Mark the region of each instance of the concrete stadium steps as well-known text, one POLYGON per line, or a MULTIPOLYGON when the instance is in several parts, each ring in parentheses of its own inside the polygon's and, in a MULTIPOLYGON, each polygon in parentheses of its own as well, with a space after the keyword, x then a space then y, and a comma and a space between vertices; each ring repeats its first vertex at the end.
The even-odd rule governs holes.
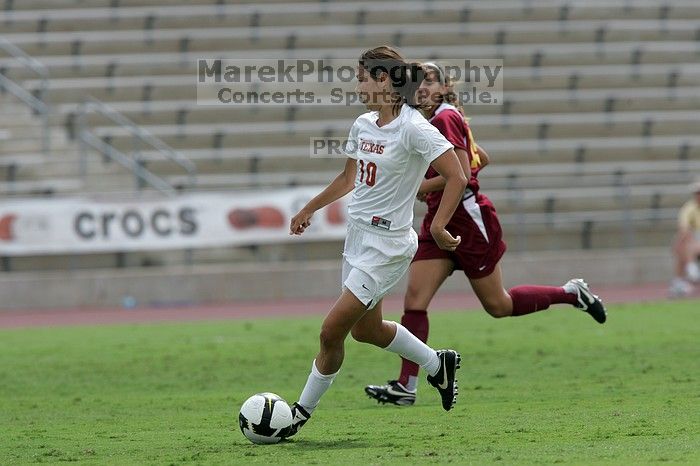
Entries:
MULTIPOLYGON (((608 148, 590 149, 597 157, 592 160, 575 160, 576 154, 551 151, 509 153, 507 159, 499 150, 492 150, 488 141, 482 141, 484 147, 492 153, 493 163, 481 173, 480 178, 483 182, 498 183, 503 186, 533 186, 538 177, 542 177, 542 183, 561 183, 565 185, 572 181, 561 181, 561 177, 588 178, 583 183, 605 184, 609 180, 610 184, 631 183, 653 178, 655 174, 667 178, 670 183, 679 180, 673 176, 689 174, 700 169, 700 145, 691 146, 696 156, 690 158, 691 148, 685 153, 688 157, 679 158, 678 142, 669 137, 655 145, 631 144, 628 148, 629 158, 618 157, 618 153, 610 143, 608 148), (644 154, 645 160, 640 162, 640 154, 644 154)), ((328 158, 312 158, 307 147, 262 147, 258 150, 191 150, 184 153, 197 167, 200 174, 227 172, 237 174, 256 173, 260 174, 287 172, 293 175, 298 172, 318 171, 337 168, 341 170, 344 162, 342 157, 328 158)), ((139 156, 147 166, 159 173, 173 173, 172 167, 159 153, 152 151, 142 151, 139 156)))
MULTIPOLYGON (((649 0, 631 3, 626 1, 592 1, 573 4, 556 0, 531 2, 515 1, 491 1, 477 7, 460 2, 438 1, 403 1, 399 10, 395 2, 387 1, 320 2, 272 3, 231 5, 197 5, 175 6, 170 2, 158 5, 106 8, 103 1, 96 3, 94 8, 73 8, 6 10, 0 15, 0 20, 7 24, 7 32, 35 31, 41 22, 44 31, 69 31, 79 29, 138 29, 146 27, 165 28, 179 28, 197 25, 217 25, 229 27, 241 27, 250 25, 267 26, 335 24, 373 24, 378 22, 409 23, 423 17, 428 22, 450 22, 457 18, 464 22, 475 23, 487 21, 551 21, 564 23, 568 21, 615 18, 661 20, 700 18, 700 6, 691 0, 679 0, 665 4, 649 0)), ((80 6, 93 6, 91 2, 80 6)))
POLYGON ((629 164, 619 163, 590 163, 581 165, 571 164, 554 164, 526 165, 526 169, 520 170, 516 167, 501 166, 495 165, 483 170, 479 177, 481 186, 486 190, 497 189, 521 189, 568 188, 577 187, 640 186, 658 184, 672 184, 692 181, 692 173, 700 173, 700 160, 685 163, 679 162, 672 163, 664 162, 633 162, 629 164))
MULTIPOLYGON (((495 163, 490 169, 503 166, 526 170, 528 165, 565 162, 574 164, 584 170, 588 163, 603 162, 613 162, 626 163, 638 161, 654 161, 683 162, 700 159, 700 136, 660 136, 647 138, 631 137, 614 137, 602 139, 588 138, 584 136, 576 138, 537 140, 527 139, 513 140, 491 139, 480 138, 477 134, 476 139, 490 154, 495 163)), ((300 145, 285 144, 276 146, 264 145, 241 147, 233 147, 188 149, 182 153, 197 163, 206 163, 210 161, 218 164, 241 160, 247 163, 266 164, 289 160, 292 165, 297 158, 309 158, 309 142, 305 141, 300 145)), ((143 159, 150 162, 161 158, 157 153, 144 149, 141 153, 143 159)))
MULTIPOLYGON (((119 8, 141 6, 165 6, 172 5, 172 0, 52 0, 51 7, 54 10, 74 8, 119 8)), ((5 10, 21 11, 42 9, 46 8, 46 4, 45 0, 11 0, 5 10)), ((188 0, 187 5, 199 5, 236 4, 255 4, 255 0, 225 0, 221 2, 217 0, 188 0)), ((266 0, 266 3, 285 3, 287 0, 266 0)), ((297 3, 308 2, 317 2, 320 0, 293 0, 297 3)))
POLYGON ((520 67, 511 69, 509 73, 504 74, 506 82, 504 91, 528 90, 537 91, 551 89, 565 89, 569 90, 588 89, 659 87, 666 87, 670 89, 676 86, 698 86, 700 82, 698 65, 692 59, 689 63, 679 62, 670 62, 666 64, 592 66, 559 66, 536 68, 530 68, 520 67))
POLYGON ((63 194, 72 194, 80 191, 83 186, 82 180, 75 178, 61 178, 59 179, 52 178, 48 179, 25 181, 0 181, 0 195, 7 197, 48 197, 63 194))
POLYGON ((37 172, 46 162, 46 157, 41 154, 16 154, 14 155, 0 155, 0 182, 10 182, 20 180, 35 180, 37 176, 37 172))
POLYGON ((658 110, 695 110, 700 108, 700 97, 696 87, 660 87, 609 89, 584 89, 572 90, 550 89, 537 91, 533 90, 506 90, 504 94, 504 105, 483 105, 466 107, 465 112, 480 115, 503 113, 510 114, 544 113, 591 112, 609 113, 619 111, 625 112, 646 110, 654 112, 658 110))
POLYGON ((46 155, 36 151, 0 151, 0 195, 19 197, 26 197, 64 195, 81 193, 84 187, 83 180, 79 178, 79 165, 70 161, 68 157, 58 159, 61 150, 76 152, 75 148, 69 149, 57 148, 57 152, 46 155))
MULTIPOLYGON (((242 123, 234 124, 220 123, 216 125, 208 124, 194 124, 178 126, 166 125, 151 125, 147 127, 149 132, 160 138, 175 149, 196 148, 215 148, 218 143, 223 147, 250 147, 275 145, 296 145, 301 146, 309 143, 311 137, 331 136, 336 137, 347 137, 351 123, 346 120, 319 120, 291 123, 273 122, 263 125, 256 123, 242 123)), ((129 150, 132 145, 131 137, 119 127, 107 126, 94 128, 95 135, 102 138, 109 137, 112 144, 121 149, 129 150)))
POLYGON ((590 138, 586 137, 539 140, 526 139, 514 140, 491 140, 480 138, 477 133, 476 139, 493 155, 495 164, 515 164, 538 163, 555 161, 564 162, 574 162, 583 165, 590 162, 616 161, 623 162, 646 160, 697 160, 700 155, 700 138, 695 135, 671 136, 659 136, 647 138, 631 137, 590 138))
MULTIPOLYGON (((589 186, 643 184, 665 182, 670 184, 687 183, 694 172, 700 170, 700 137, 683 139, 670 136, 647 139, 632 138, 550 140, 542 143, 530 140, 518 141, 479 140, 490 153, 494 163, 480 174, 483 186, 488 188, 589 186)), ((225 148, 220 150, 204 149, 186 150, 183 154, 195 163, 200 175, 228 173, 229 177, 223 178, 227 189, 264 185, 285 186, 297 184, 317 184, 320 171, 329 179, 342 168, 343 160, 338 158, 311 158, 308 146, 262 146, 258 148, 235 149, 225 148)), ((181 169, 164 160, 161 153, 145 150, 138 155, 150 170, 162 175, 177 175, 182 173, 181 169)), ((95 176, 124 173, 122 168, 114 164, 106 163, 96 154, 89 154, 87 171, 95 176)), ((64 176, 77 172, 79 166, 76 156, 71 163, 66 155, 57 157, 51 172, 45 164, 46 173, 64 176)))
MULTIPOLYGON (((52 79, 51 84, 46 96, 47 100, 54 105, 68 102, 79 103, 88 95, 107 102, 114 100, 120 101, 165 100, 175 98, 197 100, 195 73, 189 75, 163 76, 142 76, 115 78, 114 80, 107 78, 82 78, 52 79)), ((38 89, 40 85, 39 80, 28 80, 23 83, 29 89, 38 89)))
POLYGON ((43 56, 76 54, 81 55, 117 53, 123 50, 143 53, 221 50, 224 45, 230 50, 246 50, 294 48, 314 48, 320 43, 325 47, 346 47, 349 42, 361 47, 369 47, 379 43, 400 43, 402 47, 452 44, 458 42, 467 45, 498 45, 537 43, 595 43, 598 48, 607 43, 630 41, 641 42, 664 41, 691 41, 695 39, 698 27, 696 20, 671 20, 663 22, 656 20, 633 21, 604 19, 592 21, 571 21, 561 24, 545 21, 517 22, 488 22, 468 24, 457 22, 441 23, 439 29, 432 23, 395 24, 311 26, 300 30, 297 26, 284 26, 251 28, 221 27, 144 30, 57 32, 7 34, 6 38, 30 55, 43 56))
MULTIPOLYGON (((235 190, 249 185, 260 186, 288 186, 296 184, 318 184, 318 179, 313 177, 321 173, 325 175, 340 173, 345 162, 337 159, 312 159, 308 157, 296 156, 291 165, 268 163, 264 164, 241 159, 225 160, 208 159, 205 163, 197 164, 198 174, 205 177, 209 175, 220 176, 227 180, 226 189, 235 190), (263 177, 256 181, 256 176, 263 177), (261 168, 257 168, 258 163, 261 168)), ((22 165, 14 170, 14 180, 31 180, 38 176, 65 177, 76 176, 80 171, 81 163, 76 155, 56 160, 45 161, 22 165)), ((127 187, 132 186, 133 175, 118 164, 95 153, 88 153, 85 166, 90 178, 95 178, 98 185, 101 179, 112 179, 110 185, 118 188, 121 179, 127 187)), ((185 171, 180 167, 158 153, 154 153, 149 157, 142 159, 143 166, 160 176, 184 176, 177 184, 185 184, 185 171)), ((0 175, 6 166, 0 158, 0 175)))
MULTIPOLYGON (((519 65, 511 60, 504 63, 504 75, 508 82, 507 90, 518 90, 511 87, 510 81, 527 79, 556 88, 566 89, 575 88, 586 89, 590 78, 613 75, 617 81, 605 81, 613 83, 625 78, 625 87, 647 86, 672 87, 697 84, 698 65, 696 60, 687 61, 667 60, 660 63, 636 63, 637 57, 631 57, 622 61, 609 64, 588 64, 580 63, 533 67, 532 62, 538 60, 538 50, 529 50, 519 65)), ((145 76, 157 79, 168 76, 189 76, 195 79, 197 71, 197 60, 204 58, 225 58, 234 56, 230 53, 221 54, 214 52, 210 54, 196 53, 158 53, 145 55, 124 53, 103 55, 60 56, 38 57, 47 68, 53 79, 105 78, 109 80, 104 87, 113 87, 121 82, 117 79, 145 76)), ((8 59, 0 56, 0 66, 10 78, 21 81, 35 80, 36 75, 8 59)), ((302 52, 280 51, 282 58, 298 58, 302 52)), ((351 50, 352 55, 335 57, 354 60, 361 48, 351 50)), ((415 54, 423 59, 431 56, 432 50, 424 50, 415 54)), ((314 57, 305 59, 325 58, 314 52, 314 57)), ((593 81, 589 81, 593 88, 601 88, 593 81)), ((245 60, 251 57, 239 57, 235 60, 245 60)), ((457 56, 465 56, 463 51, 457 56)))
MULTIPOLYGON (((619 90, 634 89, 641 93, 648 87, 656 92, 665 89, 670 100, 674 100, 674 92, 682 92, 683 88, 700 87, 700 64, 676 64, 671 65, 643 65, 638 67, 629 65, 559 67, 541 68, 538 72, 530 68, 515 67, 506 69, 503 97, 506 102, 512 92, 521 100, 525 100, 527 92, 533 92, 535 97, 554 90, 565 100, 569 100, 580 92, 586 91, 600 94, 619 90), (568 91, 569 99, 563 98, 568 91)), ((196 72, 192 68, 191 73, 171 75, 140 75, 128 77, 77 77, 53 79, 45 98, 55 105, 81 102, 86 94, 107 102, 126 102, 186 100, 197 102, 196 72)), ((318 95, 330 95, 330 91, 336 87, 349 90, 354 89, 354 83, 345 83, 340 86, 325 84, 314 88, 318 95)), ((299 85, 295 83, 281 83, 274 86, 275 91, 293 92, 299 85)), ((260 87, 254 84, 245 84, 234 87, 238 91, 246 92, 261 91, 260 87)), ((38 90, 42 83, 35 79, 28 79, 22 83, 28 90, 38 90)), ((474 105, 475 111, 489 106, 474 105)), ((554 98, 543 99, 552 103, 554 98)), ((307 83, 303 89, 313 84, 307 83)))
POLYGON ((584 221, 580 223, 570 222, 564 224, 552 226, 540 225, 528 225, 524 227, 517 225, 505 225, 504 238, 508 245, 508 250, 512 252, 585 250, 591 249, 606 250, 623 250, 627 248, 644 245, 665 245, 670 243, 672 237, 669 233, 675 226, 675 221, 642 222, 625 228, 618 222, 609 224, 584 221))
MULTIPOLYGON (((6 130, 8 134, 8 140, 4 147, 4 151, 10 151, 15 150, 19 145, 30 148, 34 147, 41 148, 42 133, 36 120, 32 125, 16 125, 6 130)), ((67 134, 59 129, 50 133, 51 144, 55 146, 61 146, 67 143, 67 134)))
MULTIPOLYGON (((517 166, 509 166, 496 164, 484 170, 480 177, 482 189, 487 193, 496 190, 517 194, 522 190, 538 189, 593 188, 615 187, 620 190, 632 186, 636 187, 687 184, 700 169, 700 161, 674 161, 624 163, 614 162, 579 164, 555 163, 517 166)), ((253 163, 242 160, 209 160, 206 164, 198 163, 198 189, 235 190, 262 186, 279 187, 302 185, 316 185, 331 181, 342 169, 343 161, 334 159, 314 160, 300 157, 290 159, 292 164, 274 163, 259 159, 253 163)), ((112 176, 112 187, 119 189, 119 182, 126 177, 122 166, 103 161, 100 157, 90 157, 87 164, 88 172, 101 179, 112 176)), ((161 158, 143 162, 148 169, 168 178, 175 184, 185 186, 187 179, 180 168, 161 158)), ((64 162, 42 165, 42 171, 53 176, 69 177, 78 171, 79 163, 64 162)), ((34 174, 30 165, 14 177, 19 180, 30 179, 34 174)))
MULTIPOLYGON (((554 67, 617 66, 624 70, 630 70, 621 64, 634 65, 633 72, 640 72, 640 66, 685 62, 697 64, 698 42, 694 41, 664 41, 604 43, 598 46, 585 42, 557 44, 542 43, 524 44, 505 44, 501 46, 478 45, 408 46, 402 48, 404 55, 418 59, 448 59, 468 57, 472 60, 487 60, 502 59, 505 69, 533 67, 528 75, 537 74, 537 70, 554 67)), ((157 67, 159 74, 166 65, 196 77, 196 61, 203 58, 229 58, 237 60, 290 59, 356 60, 363 47, 328 48, 322 47, 287 49, 233 50, 223 41, 219 48, 198 52, 126 53, 126 47, 121 53, 64 55, 38 55, 34 57, 47 67, 52 77, 69 76, 82 76, 88 73, 99 76, 111 76, 117 72, 132 75, 144 74, 139 70, 157 67)), ((21 79, 28 76, 16 63, 6 58, 0 58, 0 64, 13 79, 21 79)))
MULTIPOLYGON (((530 139, 551 140, 584 136, 589 138, 626 137, 645 137, 666 136, 692 134, 698 127, 697 112, 693 111, 657 112, 650 116, 649 112, 617 112, 608 114, 586 113, 551 115, 547 114, 502 116, 496 115, 476 117, 472 120, 473 130, 477 140, 499 139, 530 139)), ((200 148, 229 147, 272 145, 299 145, 309 144, 312 137, 347 137, 349 126, 348 119, 332 120, 312 120, 293 122, 248 123, 226 124, 148 125, 148 131, 176 149, 200 148)), ((94 127, 95 134, 102 138, 108 138, 117 148, 128 150, 133 146, 132 136, 121 128, 110 126, 94 127)))
POLYGON ((498 190, 485 188, 484 192, 495 204, 499 213, 506 214, 531 213, 537 214, 545 212, 570 213, 585 211, 596 209, 601 211, 608 210, 678 208, 689 196, 687 184, 673 185, 658 185, 609 187, 596 187, 560 188, 498 190))
MULTIPOLYGON (((344 119, 351 121, 367 110, 361 105, 298 105, 294 106, 266 105, 259 106, 215 105, 204 105, 192 100, 179 100, 161 100, 152 102, 132 101, 109 102, 110 106, 138 124, 146 126, 155 125, 182 125, 204 123, 258 123, 263 125, 273 121, 295 121, 316 120, 321 116, 332 119, 344 119)), ((77 112, 78 103, 57 104, 52 120, 55 124, 63 124, 77 112)), ((85 121, 93 127, 105 122, 98 114, 88 114, 85 121)), ((695 97, 689 96, 691 102, 695 97)))
POLYGON ((40 120, 25 106, 19 103, 10 95, 0 93, 0 127, 8 137, 0 142, 0 196, 17 197, 51 196, 79 192, 83 184, 77 177, 77 171, 71 170, 59 174, 53 173, 50 165, 57 163, 62 166, 69 159, 57 156, 63 151, 75 153, 75 146, 68 138, 66 132, 54 125, 50 134, 50 144, 56 158, 42 152, 42 129, 40 120))
MULTIPOLYGON (((506 91, 504 105, 476 105, 465 108, 466 112, 476 118, 486 115, 547 113, 551 114, 581 112, 602 113, 640 111, 691 110, 700 109, 700 95, 694 87, 672 88, 663 87, 659 88, 636 88, 613 90, 608 89, 526 91, 506 91)), ((234 105, 202 105, 189 99, 146 101, 111 101, 110 106, 140 125, 167 125, 199 123, 240 122, 298 121, 317 119, 319 115, 332 119, 354 119, 365 108, 354 105, 336 105, 258 106, 242 107, 234 105)), ((68 103, 55 105, 52 121, 58 125, 65 124, 70 114, 76 114, 78 103, 68 103)), ((98 115, 88 115, 87 122, 93 126, 102 122, 98 115)))

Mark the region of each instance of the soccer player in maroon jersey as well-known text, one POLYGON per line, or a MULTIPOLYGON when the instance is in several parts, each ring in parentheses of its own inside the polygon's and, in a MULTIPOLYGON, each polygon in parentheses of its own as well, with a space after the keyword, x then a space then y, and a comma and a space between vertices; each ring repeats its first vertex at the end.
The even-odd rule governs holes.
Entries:
MULTIPOLYGON (((464 197, 447 226, 448 230, 463 239, 454 252, 440 249, 430 235, 430 226, 442 196, 443 178, 430 167, 419 189, 418 198, 425 201, 428 207, 419 236, 419 248, 409 269, 409 281, 404 303, 404 311, 401 324, 423 341, 427 341, 429 325, 427 309, 432 298, 447 277, 457 270, 463 271, 486 312, 496 318, 525 315, 547 309, 553 304, 569 304, 588 313, 600 324, 606 321, 606 311, 600 299, 591 293, 586 283, 580 279, 573 279, 562 286, 521 285, 507 291, 503 288, 500 260, 506 250, 501 228, 494 206, 486 196, 479 192, 478 172, 489 161, 486 152, 475 143, 469 126, 460 108, 449 79, 438 64, 424 63, 425 79, 419 89, 424 115, 452 144, 469 181, 464 197)), ((365 387, 366 394, 380 402, 401 405, 411 405, 415 402, 418 367, 415 363, 403 359, 399 380, 391 380, 385 385, 370 385, 365 387)))

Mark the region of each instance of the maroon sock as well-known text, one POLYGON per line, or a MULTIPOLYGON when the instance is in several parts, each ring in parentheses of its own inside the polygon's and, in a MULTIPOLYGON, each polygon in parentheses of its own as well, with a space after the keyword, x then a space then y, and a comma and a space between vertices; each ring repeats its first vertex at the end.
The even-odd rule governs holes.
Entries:
MULTIPOLYGON (((419 339, 423 342, 427 342, 429 327, 429 322, 426 310, 405 310, 401 320, 402 325, 419 339)), ((411 361, 402 358, 402 363, 399 381, 405 388, 408 384, 410 376, 416 377, 419 372, 419 365, 411 361)))
POLYGON ((512 299, 513 305, 513 309, 512 316, 520 316, 547 309, 551 304, 575 304, 577 301, 577 296, 566 292, 562 287, 541 286, 531 285, 522 285, 510 289, 509 293, 512 299))

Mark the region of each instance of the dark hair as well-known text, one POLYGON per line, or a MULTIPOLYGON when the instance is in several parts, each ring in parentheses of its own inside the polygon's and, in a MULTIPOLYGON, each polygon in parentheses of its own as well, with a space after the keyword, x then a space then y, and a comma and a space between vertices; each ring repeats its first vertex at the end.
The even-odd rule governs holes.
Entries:
POLYGON ((438 103, 447 103, 454 106, 464 118, 467 122, 469 119, 465 113, 463 106, 459 100, 457 95, 454 90, 454 83, 451 77, 446 74, 444 70, 440 65, 433 62, 427 62, 422 64, 426 77, 428 73, 434 72, 437 75, 439 82, 447 87, 447 92, 439 95, 438 103))
POLYGON ((392 47, 384 45, 364 51, 360 56, 359 63, 376 81, 382 73, 386 73, 390 79, 392 88, 396 94, 393 110, 395 114, 399 112, 401 105, 405 103, 414 108, 420 107, 416 100, 416 93, 425 76, 422 66, 416 62, 407 62, 399 52, 392 47))

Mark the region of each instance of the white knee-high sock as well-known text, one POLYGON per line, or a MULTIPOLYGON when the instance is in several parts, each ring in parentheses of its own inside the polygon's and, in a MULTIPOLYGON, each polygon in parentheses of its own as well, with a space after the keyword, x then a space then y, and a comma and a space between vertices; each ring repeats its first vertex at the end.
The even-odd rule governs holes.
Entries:
POLYGON ((298 403, 310 413, 316 408, 321 398, 331 385, 338 372, 327 375, 321 374, 316 367, 316 360, 314 360, 312 364, 311 372, 308 377, 307 382, 300 396, 298 403))
POLYGON ((395 323, 396 327, 396 335, 390 344, 383 349, 398 354, 404 358, 419 364, 428 374, 435 375, 439 369, 440 362, 437 355, 436 351, 429 347, 399 323, 395 323))

